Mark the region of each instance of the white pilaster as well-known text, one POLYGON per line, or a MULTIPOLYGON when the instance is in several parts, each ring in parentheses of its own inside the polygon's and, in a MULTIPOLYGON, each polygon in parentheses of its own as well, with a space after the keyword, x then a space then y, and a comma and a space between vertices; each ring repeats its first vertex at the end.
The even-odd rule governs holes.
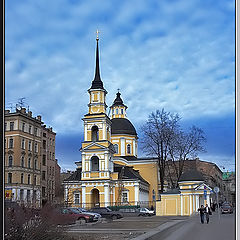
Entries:
POLYGON ((101 124, 103 125, 103 140, 106 140, 106 130, 107 132, 106 127, 106 123, 101 124))
POLYGON ((194 194, 193 196, 193 212, 197 211, 196 210, 195 205, 195 200, 196 196, 194 194))
POLYGON ((12 189, 12 191, 13 197, 12 195, 13 199, 11 199, 15 201, 17 198, 17 190, 16 189, 12 189))
POLYGON ((183 216, 183 196, 184 195, 180 194, 181 206, 181 216, 183 216))
POLYGON ((106 206, 110 205, 110 197, 109 190, 109 186, 110 185, 106 184, 104 186, 104 194, 105 200, 104 198, 105 203, 105 207, 108 207, 106 206))
POLYGON ((207 194, 207 203, 210 208, 210 194, 207 194))
POLYGON ((86 200, 86 186, 82 186, 82 208, 85 208, 86 200))
POLYGON ((139 200, 139 184, 135 184, 134 186, 135 190, 135 205, 137 205, 139 200))
POLYGON ((69 186, 65 185, 65 188, 64 199, 66 203, 68 199, 68 187, 69 186))
POLYGON ((196 195, 196 208, 197 210, 200 206, 199 205, 199 195, 196 195))
POLYGON ((189 210, 190 216, 192 213, 192 195, 190 193, 189 198, 189 204, 190 202, 189 207, 190 209, 189 210))
POLYGON ((135 140, 133 140, 133 154, 135 157, 135 140))
POLYGON ((86 170, 85 166, 86 164, 86 160, 85 162, 86 156, 83 152, 82 154, 82 172, 85 172, 86 170))
POLYGON ((85 141, 89 140, 87 138, 87 124, 84 124, 84 141, 85 141))
POLYGON ((127 155, 125 153, 125 139, 124 138, 120 138, 121 140, 121 155, 123 156, 127 155))

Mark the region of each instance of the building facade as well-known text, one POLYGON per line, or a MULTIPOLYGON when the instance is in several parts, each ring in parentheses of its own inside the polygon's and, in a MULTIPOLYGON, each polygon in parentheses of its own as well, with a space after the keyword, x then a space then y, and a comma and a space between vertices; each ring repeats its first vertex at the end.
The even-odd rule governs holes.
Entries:
POLYGON ((5 184, 6 198, 26 205, 39 207, 41 204, 41 125, 42 123, 40 117, 33 118, 31 112, 26 113, 26 109, 24 108, 11 114, 9 110, 5 111, 5 184))
POLYGON ((56 175, 55 170, 58 169, 60 174, 59 165, 56 169, 57 163, 55 156, 55 139, 56 133, 52 132, 52 128, 46 128, 41 119, 41 116, 33 117, 31 111, 26 112, 26 109, 22 107, 20 110, 16 109, 16 112, 10 112, 10 110, 5 110, 5 196, 6 200, 14 201, 27 206, 36 207, 40 207, 45 200, 52 202, 54 202, 55 194, 55 189, 56 175))

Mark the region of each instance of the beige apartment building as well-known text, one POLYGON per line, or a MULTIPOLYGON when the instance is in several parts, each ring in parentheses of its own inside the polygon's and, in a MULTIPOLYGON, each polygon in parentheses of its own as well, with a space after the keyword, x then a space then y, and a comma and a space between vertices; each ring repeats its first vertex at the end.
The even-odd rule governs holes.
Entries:
MULTIPOLYGON (((55 139, 56 133, 52 132, 52 128, 48 128, 42 123, 41 116, 33 117, 31 111, 27 112, 25 108, 21 108, 19 111, 17 108, 15 112, 10 112, 10 110, 5 110, 5 199, 8 200, 17 202, 26 206, 37 207, 42 206, 42 202, 47 201, 54 202, 55 196, 55 182, 60 182, 54 177, 57 176, 55 172, 57 161, 55 158, 55 139)), ((58 167, 59 172, 60 167, 58 167)))

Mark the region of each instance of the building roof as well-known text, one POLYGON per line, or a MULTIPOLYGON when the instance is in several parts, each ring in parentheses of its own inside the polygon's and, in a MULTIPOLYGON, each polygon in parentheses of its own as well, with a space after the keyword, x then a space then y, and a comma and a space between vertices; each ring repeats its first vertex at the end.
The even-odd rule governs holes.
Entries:
POLYGON ((122 179, 125 180, 141 180, 141 181, 146 183, 149 184, 144 178, 143 179, 141 175, 140 175, 138 170, 133 169, 133 167, 118 165, 120 164, 114 164, 114 172, 118 172, 120 173, 123 167, 124 167, 122 179))
POLYGON ((114 101, 112 106, 110 107, 119 106, 123 106, 127 108, 128 107, 124 105, 123 102, 123 101, 120 96, 121 94, 119 91, 116 95, 116 97, 114 101))
POLYGON ((177 194, 181 193, 179 189, 177 188, 173 189, 172 189, 168 191, 161 193, 162 194, 177 194))
POLYGON ((124 118, 114 118, 110 121, 112 121, 112 125, 111 132, 113 134, 126 134, 133 135, 137 136, 136 130, 135 129, 131 122, 128 119, 124 118))
POLYGON ((204 181, 204 179, 201 173, 195 169, 191 169, 193 170, 189 170, 183 173, 180 178, 179 181, 179 182, 188 181, 204 181))
POLYGON ((94 80, 92 81, 92 85, 90 89, 104 89, 103 86, 103 81, 102 83, 100 75, 99 62, 99 55, 98 42, 98 38, 95 40, 97 40, 96 55, 96 61, 95 76, 94 80))
POLYGON ((80 181, 81 179, 81 175, 82 169, 78 168, 77 169, 77 170, 67 178, 63 180, 65 181, 80 181))

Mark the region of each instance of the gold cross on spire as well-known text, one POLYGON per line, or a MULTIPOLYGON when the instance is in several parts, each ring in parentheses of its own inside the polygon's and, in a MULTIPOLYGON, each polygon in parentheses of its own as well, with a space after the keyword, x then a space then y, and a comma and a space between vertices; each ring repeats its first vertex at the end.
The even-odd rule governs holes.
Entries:
POLYGON ((97 29, 96 32, 97 36, 96 40, 99 40, 99 35, 98 35, 100 31, 97 29))

